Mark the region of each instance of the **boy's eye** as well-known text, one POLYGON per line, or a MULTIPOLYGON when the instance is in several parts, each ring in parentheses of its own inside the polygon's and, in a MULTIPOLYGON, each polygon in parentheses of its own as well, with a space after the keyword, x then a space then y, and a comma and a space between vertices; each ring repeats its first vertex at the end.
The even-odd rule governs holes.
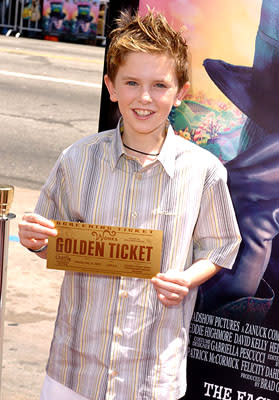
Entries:
POLYGON ((135 86, 138 84, 134 81, 129 81, 128 80, 127 85, 131 86, 135 86))
POLYGON ((156 85, 155 86, 159 88, 166 88, 166 85, 163 83, 156 83, 156 85))

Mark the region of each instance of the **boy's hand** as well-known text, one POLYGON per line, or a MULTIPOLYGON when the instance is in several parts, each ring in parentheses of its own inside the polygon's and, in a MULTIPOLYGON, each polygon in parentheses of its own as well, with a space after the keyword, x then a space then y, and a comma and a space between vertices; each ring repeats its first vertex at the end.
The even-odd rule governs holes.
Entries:
POLYGON ((22 221, 19 224, 19 234, 20 242, 24 247, 32 249, 37 250, 47 244, 48 240, 48 236, 57 236, 57 230, 56 230, 53 222, 37 214, 30 214, 32 213, 23 215, 22 221))
POLYGON ((160 273, 151 279, 151 281, 156 289, 159 300, 166 306, 178 305, 190 291, 188 290, 195 288, 208 280, 221 270, 220 266, 212 262, 208 259, 198 259, 189 268, 184 271, 180 271, 170 270, 165 273, 160 273))
POLYGON ((166 273, 160 273, 155 276, 151 280, 157 293, 158 298, 164 306, 174 306, 179 304, 189 292, 189 288, 190 284, 185 277, 185 271, 182 272, 178 271, 171 270, 166 273))

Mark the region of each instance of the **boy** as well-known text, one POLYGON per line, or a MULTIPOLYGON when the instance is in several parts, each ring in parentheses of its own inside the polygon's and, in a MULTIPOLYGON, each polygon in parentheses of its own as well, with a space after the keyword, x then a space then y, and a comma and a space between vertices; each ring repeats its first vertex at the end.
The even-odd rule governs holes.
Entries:
POLYGON ((40 399, 57 400, 66 399, 176 400, 184 395, 186 388, 186 358, 189 326, 198 286, 218 272, 221 267, 231 268, 241 240, 225 181, 225 169, 212 154, 175 135, 167 120, 171 107, 179 105, 189 86, 187 74, 187 46, 183 37, 168 25, 165 18, 150 11, 145 17, 122 14, 117 27, 112 33, 107 59, 108 72, 104 79, 112 101, 117 101, 122 117, 116 129, 82 139, 63 152, 44 186, 34 214, 25 216, 19 227, 20 243, 46 259, 47 235, 56 236, 53 223, 49 219, 68 220, 107 225, 149 228, 163 230, 161 273, 151 280, 85 274, 66 272, 61 291, 61 297, 47 369, 47 375, 40 399))

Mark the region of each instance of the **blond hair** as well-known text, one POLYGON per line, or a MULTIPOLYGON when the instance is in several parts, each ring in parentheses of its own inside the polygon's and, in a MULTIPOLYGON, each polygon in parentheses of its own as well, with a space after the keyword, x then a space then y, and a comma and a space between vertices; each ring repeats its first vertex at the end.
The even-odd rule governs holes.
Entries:
POLYGON ((121 12, 120 18, 116 20, 117 27, 110 33, 110 43, 107 54, 107 73, 109 78, 114 82, 119 66, 125 62, 125 56, 130 52, 141 52, 155 54, 161 54, 165 53, 174 59, 179 89, 188 81, 187 64, 187 44, 181 33, 174 30, 168 23, 165 17, 161 14, 149 9, 145 16, 141 16, 137 13, 136 15, 131 15, 128 11, 121 12))

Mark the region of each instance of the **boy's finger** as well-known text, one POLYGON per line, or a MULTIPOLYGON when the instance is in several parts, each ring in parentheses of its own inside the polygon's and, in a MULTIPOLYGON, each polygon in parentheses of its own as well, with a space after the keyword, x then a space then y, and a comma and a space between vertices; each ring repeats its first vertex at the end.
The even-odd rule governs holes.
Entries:
POLYGON ((171 282, 180 285, 187 285, 188 283, 184 278, 180 272, 170 272, 170 273, 163 274, 165 273, 158 273, 156 276, 156 278, 166 282, 171 282))
POLYGON ((19 228, 19 235, 24 236, 30 237, 34 237, 40 239, 47 238, 45 237, 51 236, 55 236, 57 235, 57 231, 53 222, 45 219, 37 218, 37 216, 30 216, 29 214, 27 218, 27 216, 20 222, 18 226, 19 228))
POLYGON ((170 300, 176 300, 180 299, 180 295, 178 293, 172 292, 162 289, 159 289, 157 290, 158 296, 159 294, 164 296, 165 297, 170 300))
POLYGON ((29 248, 36 249, 40 248, 47 244, 47 240, 45 239, 41 240, 27 239, 20 239, 20 243, 25 247, 29 248))
POLYGON ((177 299, 173 300, 168 298, 162 294, 158 294, 158 297, 162 304, 167 307, 174 306, 178 305, 181 301, 183 299, 177 299))
POLYGON ((172 278, 162 274, 157 274, 156 276, 152 278, 152 282, 156 284, 157 285, 164 287, 171 287, 175 288, 178 286, 183 286, 187 287, 188 283, 186 280, 180 277, 178 278, 172 278))
POLYGON ((43 226, 51 228, 55 228, 55 226, 54 222, 38 214, 30 213, 25 213, 23 216, 23 220, 27 222, 32 223, 38 224, 43 226))
POLYGON ((53 228, 42 227, 42 226, 35 224, 31 224, 29 225, 21 225, 20 224, 18 233, 20 237, 25 237, 29 239, 31 238, 38 239, 45 239, 49 236, 53 237, 57 236, 57 230, 53 228))
POLYGON ((44 240, 51 236, 55 237, 57 232, 54 230, 50 231, 46 229, 45 230, 41 232, 29 230, 25 230, 24 232, 20 231, 18 232, 19 236, 20 237, 25 238, 28 240, 34 239, 35 240, 44 240))
POLYGON ((184 284, 186 285, 178 284, 169 281, 165 281, 157 278, 158 277, 155 277, 151 279, 151 281, 158 290, 164 290, 170 292, 179 294, 181 293, 186 294, 188 293, 188 289, 186 283, 184 284))

